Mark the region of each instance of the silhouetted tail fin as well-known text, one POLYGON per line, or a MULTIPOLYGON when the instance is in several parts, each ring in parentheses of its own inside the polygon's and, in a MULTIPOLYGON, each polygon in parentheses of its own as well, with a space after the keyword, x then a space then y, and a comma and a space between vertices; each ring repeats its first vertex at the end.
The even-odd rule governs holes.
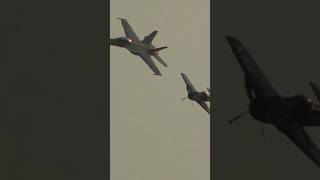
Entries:
POLYGON ((320 91, 318 86, 312 82, 310 82, 310 84, 318 100, 319 103, 320 101, 320 91))
POLYGON ((159 31, 154 31, 151 33, 147 36, 146 35, 142 42, 147 44, 151 44, 154 38, 158 32, 159 31))

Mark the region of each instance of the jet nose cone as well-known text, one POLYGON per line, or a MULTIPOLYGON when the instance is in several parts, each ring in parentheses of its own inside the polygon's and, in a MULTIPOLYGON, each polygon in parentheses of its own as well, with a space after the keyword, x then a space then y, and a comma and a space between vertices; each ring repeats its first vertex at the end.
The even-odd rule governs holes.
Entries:
POLYGON ((109 45, 117 45, 117 39, 114 38, 112 39, 109 40, 109 45))

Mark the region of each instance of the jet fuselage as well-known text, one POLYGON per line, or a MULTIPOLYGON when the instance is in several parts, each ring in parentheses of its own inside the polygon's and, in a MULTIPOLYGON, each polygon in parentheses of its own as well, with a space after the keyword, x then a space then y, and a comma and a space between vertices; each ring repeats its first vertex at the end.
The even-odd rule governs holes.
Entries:
POLYGON ((128 49, 131 53, 135 55, 139 55, 139 52, 144 51, 149 51, 155 48, 156 47, 150 44, 146 44, 141 42, 135 42, 130 39, 129 39, 125 37, 121 37, 119 38, 110 39, 110 44, 114 46, 122 47, 128 49))
POLYGON ((259 121, 266 123, 279 124, 286 123, 290 123, 294 121, 302 125, 306 124, 310 118, 317 114, 319 115, 319 122, 320 120, 320 112, 319 105, 315 104, 308 98, 302 95, 296 95, 298 96, 284 97, 272 97, 265 99, 256 99, 252 100, 249 106, 249 111, 253 118, 259 121))

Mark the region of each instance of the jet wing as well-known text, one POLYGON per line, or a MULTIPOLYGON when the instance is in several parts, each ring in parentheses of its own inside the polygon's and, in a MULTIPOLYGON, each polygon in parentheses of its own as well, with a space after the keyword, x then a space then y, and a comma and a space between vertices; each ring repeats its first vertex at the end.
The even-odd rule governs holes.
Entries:
POLYGON ((183 79, 184 80, 188 90, 189 93, 189 91, 192 92, 197 92, 197 91, 194 87, 191 82, 186 75, 187 74, 181 73, 181 75, 183 79))
POLYGON ((154 58, 158 60, 163 66, 168 67, 168 66, 164 60, 157 54, 153 54, 154 58))
POLYGON ((279 96, 279 95, 270 83, 258 66, 255 61, 248 52, 242 43, 237 39, 233 37, 227 37, 227 39, 231 47, 231 48, 239 62, 242 69, 245 75, 246 81, 249 86, 248 88, 253 91, 256 98, 266 98, 275 96, 279 96))
POLYGON ((140 41, 138 37, 135 33, 130 25, 127 21, 126 19, 122 18, 117 18, 120 19, 126 35, 126 37, 130 39, 135 42, 139 42, 140 41))
POLYGON ((197 101, 197 102, 204 110, 210 114, 210 109, 207 104, 203 101, 197 101))
POLYGON ((153 60, 148 52, 144 51, 140 51, 138 54, 151 69, 154 73, 156 75, 162 76, 161 75, 161 74, 159 70, 153 61, 153 60))
POLYGON ((312 161, 316 163, 319 168, 320 166, 320 151, 316 145, 310 138, 303 128, 300 125, 296 124, 292 124, 288 126, 286 125, 276 125, 279 130, 288 136, 290 140, 302 150, 312 161))

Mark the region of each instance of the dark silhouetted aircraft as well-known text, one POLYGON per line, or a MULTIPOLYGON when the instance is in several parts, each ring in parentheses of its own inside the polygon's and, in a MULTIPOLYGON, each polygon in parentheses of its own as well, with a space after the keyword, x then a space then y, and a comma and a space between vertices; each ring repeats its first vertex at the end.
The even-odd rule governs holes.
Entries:
POLYGON ((121 18, 117 18, 120 19, 126 35, 126 37, 122 37, 111 39, 110 40, 110 44, 114 46, 122 47, 128 49, 132 54, 140 56, 144 61, 151 69, 154 73, 156 75, 161 75, 160 71, 159 70, 151 57, 152 56, 157 60, 164 66, 167 67, 167 65, 158 54, 159 51, 168 47, 163 47, 157 48, 153 45, 151 44, 153 40, 157 33, 157 31, 153 31, 150 35, 143 37, 145 38, 141 41, 135 33, 126 19, 121 18))
MULTIPOLYGON (((191 82, 188 78, 184 73, 181 73, 182 77, 185 82, 187 91, 189 95, 181 100, 185 100, 188 97, 190 100, 195 101, 206 111, 210 114, 210 108, 207 106, 206 101, 210 101, 210 96, 204 92, 198 92, 194 87, 191 82)), ((209 90, 211 89, 207 88, 209 92, 211 91, 209 90)))
MULTIPOLYGON (((280 96, 278 92, 273 87, 268 80, 244 46, 239 40, 233 37, 227 37, 227 40, 231 46, 231 48, 239 62, 244 74, 244 78, 247 95, 250 101, 249 112, 253 118, 261 122, 273 124, 293 142, 297 146, 313 161, 320 167, 320 152, 315 143, 310 138, 304 129, 307 126, 320 126, 320 106, 312 102, 312 100, 302 95, 299 95, 287 97, 280 96)), ((314 83, 310 83, 312 88, 318 99, 320 102, 320 92, 318 87, 314 83)), ((245 114, 243 113, 228 121, 231 123, 245 114)))

